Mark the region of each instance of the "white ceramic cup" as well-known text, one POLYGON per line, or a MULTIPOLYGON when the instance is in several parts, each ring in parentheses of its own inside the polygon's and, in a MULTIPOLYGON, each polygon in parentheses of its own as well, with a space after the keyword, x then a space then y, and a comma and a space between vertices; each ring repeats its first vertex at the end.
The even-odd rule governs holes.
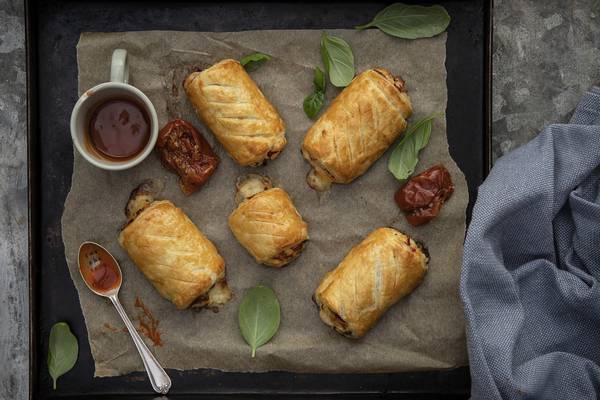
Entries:
POLYGON ((130 168, 140 163, 152 152, 158 137, 158 120, 156 111, 152 103, 144 93, 128 83, 129 73, 127 58, 127 51, 123 49, 115 49, 112 56, 110 82, 102 83, 88 90, 79 98, 72 111, 70 122, 71 135, 75 147, 86 160, 97 167, 107 170, 122 170, 130 168), (111 99, 130 99, 144 108, 150 120, 150 138, 142 151, 133 157, 123 160, 113 160, 101 157, 93 148, 88 137, 89 124, 92 113, 99 104, 111 99))

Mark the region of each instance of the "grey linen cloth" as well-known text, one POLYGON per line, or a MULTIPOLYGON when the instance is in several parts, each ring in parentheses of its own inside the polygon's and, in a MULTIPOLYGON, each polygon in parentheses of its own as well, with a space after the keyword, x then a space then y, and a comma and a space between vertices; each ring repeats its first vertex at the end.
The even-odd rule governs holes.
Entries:
POLYGON ((532 141, 498 160, 489 176, 480 188, 466 240, 460 287, 467 323, 467 336, 472 378, 472 399, 596 399, 600 390, 600 253, 600 88, 594 87, 584 95, 569 124, 552 124, 532 141))

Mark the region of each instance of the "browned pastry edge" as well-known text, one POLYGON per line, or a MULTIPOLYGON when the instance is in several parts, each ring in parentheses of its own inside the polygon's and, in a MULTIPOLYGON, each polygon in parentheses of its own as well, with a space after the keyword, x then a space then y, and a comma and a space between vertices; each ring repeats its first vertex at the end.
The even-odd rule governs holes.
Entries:
MULTIPOLYGON (((125 213, 127 217, 127 221, 121 228, 122 231, 132 222, 147 208, 155 201, 155 197, 164 189, 164 182, 154 179, 149 179, 144 181, 134 189, 132 190, 125 209, 125 213)), ((233 297, 233 293, 228 286, 225 276, 218 280, 204 293, 192 302, 189 308, 200 309, 205 308, 210 309, 217 314, 219 307, 223 305, 233 297)))
MULTIPOLYGON (((237 206, 236 209, 244 202, 267 190, 273 189, 273 185, 271 180, 268 176, 252 173, 250 174, 238 177, 236 184, 236 193, 235 198, 237 206)), ((268 260, 255 261, 270 267, 280 268, 286 266, 299 257, 309 240, 308 236, 307 238, 301 241, 293 243, 282 249, 279 253, 268 260)), ((285 191, 279 188, 279 190, 285 191)))
POLYGON ((256 83, 240 64, 238 60, 224 59, 206 68, 190 72, 182 83, 188 98, 196 110, 197 114, 203 122, 212 132, 231 157, 239 164, 243 166, 258 166, 263 165, 269 160, 275 159, 285 147, 287 143, 285 136, 285 124, 274 106, 264 95, 256 83), (268 148, 256 149, 257 136, 248 135, 249 138, 255 137, 252 142, 232 144, 228 135, 224 134, 222 129, 217 129, 220 123, 216 123, 215 117, 207 106, 198 104, 194 99, 200 96, 192 89, 196 86, 202 86, 203 75, 212 73, 217 75, 220 73, 222 78, 226 79, 228 74, 242 74, 241 85, 254 99, 255 108, 262 116, 265 123, 270 126, 278 123, 281 132, 275 132, 268 148), (196 82, 196 78, 201 80, 196 82))
POLYGON ((346 337, 354 339, 358 339, 364 336, 377 322, 385 312, 401 299, 407 296, 418 287, 425 277, 430 259, 427 247, 420 241, 414 239, 408 235, 392 227, 379 228, 371 232, 359 243, 351 249, 337 267, 327 272, 320 282, 312 298, 319 311, 319 315, 323 322, 338 333, 346 337), (320 289, 324 282, 329 282, 324 290, 327 290, 333 281, 327 279, 334 277, 338 270, 357 247, 362 245, 371 235, 375 234, 381 230, 393 231, 406 237, 406 245, 412 248, 414 246, 419 249, 425 258, 425 264, 423 273, 405 287, 404 293, 392 303, 387 304, 381 313, 373 319, 373 317, 367 317, 367 320, 358 319, 350 322, 346 321, 342 316, 329 306, 331 300, 325 300, 333 294, 330 294, 323 298, 324 292, 320 289))
MULTIPOLYGON (((356 176, 349 180, 345 179, 342 180, 323 163, 319 159, 312 156, 309 152, 305 150, 303 144, 301 151, 302 155, 310 164, 312 168, 308 173, 306 177, 307 184, 313 189, 322 192, 329 190, 333 183, 349 183, 363 174, 356 176)), ((371 70, 393 86, 399 93, 406 93, 406 87, 405 82, 401 76, 394 75, 386 69, 381 67, 376 67, 371 70)), ((327 110, 323 115, 315 124, 319 123, 319 121, 327 112, 327 110)), ((366 70, 360 74, 370 71, 366 70)), ((334 105, 331 103, 330 108, 334 105)))
POLYGON ((154 201, 156 196, 164 189, 164 182, 157 179, 146 179, 131 192, 124 211, 127 218, 127 221, 121 229, 123 229, 130 223, 147 207, 154 201))

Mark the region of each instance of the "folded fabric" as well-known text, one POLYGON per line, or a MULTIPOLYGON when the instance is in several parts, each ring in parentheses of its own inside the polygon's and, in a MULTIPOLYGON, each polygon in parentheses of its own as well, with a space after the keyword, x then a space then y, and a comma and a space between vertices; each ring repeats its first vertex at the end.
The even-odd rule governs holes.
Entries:
POLYGON ((460 290, 467 322, 467 335, 472 381, 472 399, 596 399, 600 390, 600 198, 600 88, 594 87, 584 95, 569 124, 552 124, 529 143, 498 160, 488 177, 479 190, 465 244, 460 290))

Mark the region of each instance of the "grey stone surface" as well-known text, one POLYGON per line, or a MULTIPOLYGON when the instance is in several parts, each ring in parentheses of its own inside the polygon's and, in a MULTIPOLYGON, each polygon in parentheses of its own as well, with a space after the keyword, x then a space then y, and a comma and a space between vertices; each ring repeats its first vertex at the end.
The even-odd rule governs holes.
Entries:
POLYGON ((567 122, 581 95, 591 85, 600 83, 600 0, 546 0, 542 1, 528 0, 495 0, 494 19, 493 86, 493 134, 492 145, 494 159, 530 140, 546 125, 553 122, 567 122))
POLYGON ((0 399, 25 399, 28 392, 28 265, 27 259, 28 253, 27 230, 28 218, 27 195, 27 170, 26 163, 27 155, 26 132, 26 79, 24 43, 25 38, 22 0, 0 0, 0 205, 0 362, 3 366, 0 370, 0 399))
MULTIPOLYGON (((493 86, 493 152, 495 158, 517 147, 532 138, 548 123, 568 119, 582 92, 591 85, 600 83, 600 0, 495 0, 494 19, 493 86)), ((25 399, 28 395, 28 304, 27 248, 26 85, 23 9, 23 0, 0 0, 0 195, 2 207, 0 214, 0 345, 0 399, 25 399)))

